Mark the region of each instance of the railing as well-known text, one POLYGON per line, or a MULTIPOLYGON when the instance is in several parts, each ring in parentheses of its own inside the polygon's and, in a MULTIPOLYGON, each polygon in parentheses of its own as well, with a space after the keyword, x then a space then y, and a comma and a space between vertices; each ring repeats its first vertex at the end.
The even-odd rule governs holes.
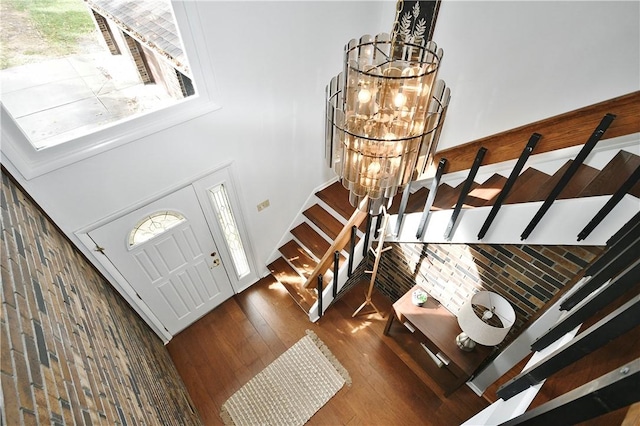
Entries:
MULTIPOLYGON (((309 318, 313 323, 320 318, 336 297, 340 290, 351 276, 353 271, 352 264, 358 265, 363 260, 367 253, 368 249, 366 245, 370 239, 365 237, 360 239, 358 243, 350 244, 349 257, 349 262, 345 262, 339 269, 334 269, 334 277, 332 285, 322 289, 318 284, 318 297, 316 303, 309 309, 309 318)), ((365 231, 365 236, 368 236, 370 232, 370 227, 365 231)), ((353 240, 355 243, 355 233, 353 233, 353 240)))
MULTIPOLYGON (((306 288, 310 288, 318 278, 318 276, 326 271, 329 267, 333 259, 334 252, 343 250, 349 242, 352 226, 358 227, 368 215, 368 213, 358 208, 357 207, 351 217, 340 232, 307 279, 303 287, 306 288)), ((367 199, 362 202, 366 205, 367 199)))

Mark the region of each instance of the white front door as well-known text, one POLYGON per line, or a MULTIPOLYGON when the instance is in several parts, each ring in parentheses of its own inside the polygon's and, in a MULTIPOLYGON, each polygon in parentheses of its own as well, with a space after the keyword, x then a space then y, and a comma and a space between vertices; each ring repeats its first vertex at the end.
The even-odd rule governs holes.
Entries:
POLYGON ((90 232, 90 236, 96 246, 118 270, 171 334, 174 335, 233 295, 234 292, 193 188, 188 186, 123 216, 90 232), (147 218, 153 217, 168 211, 172 217, 181 217, 172 226, 164 227, 158 222, 159 231, 153 229, 156 225, 147 221, 143 227, 154 236, 143 242, 131 242, 131 232, 147 218))

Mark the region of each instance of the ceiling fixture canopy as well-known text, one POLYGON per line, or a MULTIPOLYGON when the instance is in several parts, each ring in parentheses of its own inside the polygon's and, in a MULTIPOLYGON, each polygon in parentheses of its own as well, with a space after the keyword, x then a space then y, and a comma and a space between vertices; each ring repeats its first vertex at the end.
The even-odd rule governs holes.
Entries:
POLYGON ((414 32, 401 29, 411 25, 400 25, 399 30, 390 35, 383 33, 374 37, 366 35, 345 45, 344 71, 332 79, 327 89, 326 153, 328 161, 350 193, 350 202, 355 207, 367 208, 372 214, 378 214, 383 206, 388 207, 394 195, 426 170, 436 146, 450 96, 449 89, 436 77, 444 52, 432 41, 427 41, 422 37, 425 27, 414 26, 414 32), (369 203, 362 204, 366 197, 369 203))

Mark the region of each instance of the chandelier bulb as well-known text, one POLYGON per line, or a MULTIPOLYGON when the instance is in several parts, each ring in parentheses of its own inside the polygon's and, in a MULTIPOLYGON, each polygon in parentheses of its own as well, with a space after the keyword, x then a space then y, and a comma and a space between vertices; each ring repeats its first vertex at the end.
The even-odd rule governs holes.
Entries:
POLYGON ((404 106, 406 102, 406 96, 402 93, 397 93, 394 98, 394 105, 398 108, 400 108, 404 106))
POLYGON ((371 99, 371 92, 367 89, 361 89, 358 93, 358 101, 361 103, 368 103, 371 99))

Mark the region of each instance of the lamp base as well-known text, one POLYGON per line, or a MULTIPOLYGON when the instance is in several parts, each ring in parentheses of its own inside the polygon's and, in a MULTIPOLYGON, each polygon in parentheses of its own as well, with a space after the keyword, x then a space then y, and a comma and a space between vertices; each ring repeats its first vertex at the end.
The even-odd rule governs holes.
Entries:
POLYGON ((476 345, 476 342, 471 339, 466 333, 462 332, 456 338, 456 343, 459 348, 464 351, 468 352, 473 351, 476 345))

